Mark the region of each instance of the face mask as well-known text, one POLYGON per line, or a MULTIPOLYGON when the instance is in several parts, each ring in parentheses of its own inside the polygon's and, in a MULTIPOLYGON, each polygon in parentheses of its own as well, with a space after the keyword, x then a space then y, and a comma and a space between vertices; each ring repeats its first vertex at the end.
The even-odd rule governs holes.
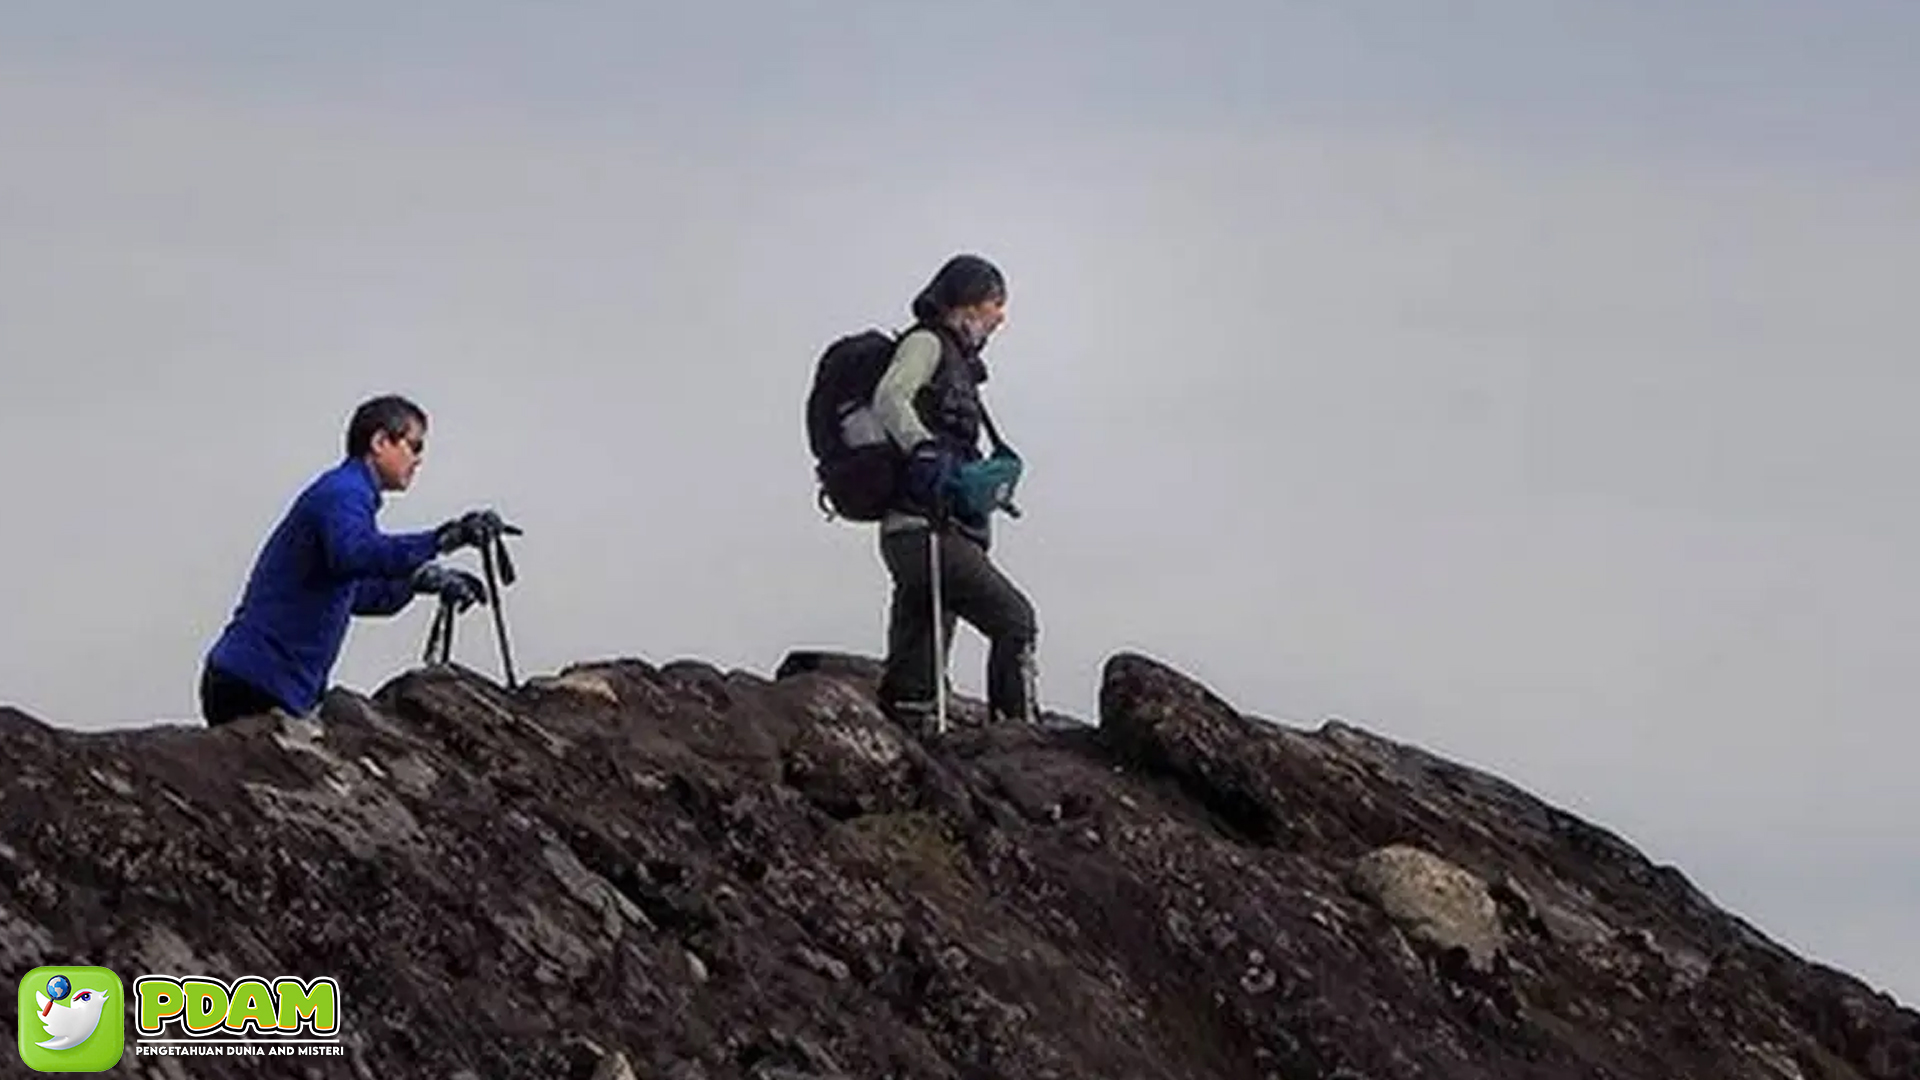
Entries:
POLYGON ((987 342, 990 331, 984 320, 955 312, 949 323, 962 340, 970 349, 979 349, 987 342))

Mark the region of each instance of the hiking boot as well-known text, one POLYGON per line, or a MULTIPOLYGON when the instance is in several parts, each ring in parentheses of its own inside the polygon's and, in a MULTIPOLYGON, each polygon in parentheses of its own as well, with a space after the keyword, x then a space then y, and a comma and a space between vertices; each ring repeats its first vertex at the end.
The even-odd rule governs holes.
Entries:
POLYGON ((882 714, 914 736, 921 738, 934 734, 937 720, 937 707, 935 702, 930 700, 913 700, 891 701, 884 700, 879 703, 882 714))

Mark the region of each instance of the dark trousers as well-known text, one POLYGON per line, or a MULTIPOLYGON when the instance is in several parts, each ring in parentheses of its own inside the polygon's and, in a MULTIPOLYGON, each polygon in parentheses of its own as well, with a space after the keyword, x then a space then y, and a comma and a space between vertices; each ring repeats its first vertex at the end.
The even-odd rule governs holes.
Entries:
MULTIPOLYGON (((942 621, 940 642, 950 650, 956 620, 964 620, 988 639, 987 685, 989 705, 997 719, 1031 720, 1034 715, 1034 649, 1037 638, 1036 610, 1023 592, 991 562, 985 546, 961 535, 945 531, 940 539, 942 621)), ((893 581, 888 630, 888 656, 879 694, 883 704, 895 713, 930 713, 934 707, 936 675, 928 529, 911 529, 882 534, 881 555, 893 581)), ((947 657, 941 656, 938 671, 945 672, 947 657)))
POLYGON ((199 688, 202 716, 211 727, 251 716, 263 714, 275 708, 285 708, 278 701, 250 684, 208 664, 204 669, 199 688))

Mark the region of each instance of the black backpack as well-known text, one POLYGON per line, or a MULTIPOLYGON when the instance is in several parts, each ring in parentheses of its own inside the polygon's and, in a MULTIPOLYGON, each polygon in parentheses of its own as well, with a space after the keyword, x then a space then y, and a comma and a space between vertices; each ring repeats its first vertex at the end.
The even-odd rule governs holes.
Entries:
POLYGON ((819 488, 818 503, 829 516, 855 521, 880 521, 893 501, 904 461, 871 409, 875 388, 889 366, 898 338, 876 328, 841 337, 829 345, 818 361, 807 403, 806 424, 819 488))

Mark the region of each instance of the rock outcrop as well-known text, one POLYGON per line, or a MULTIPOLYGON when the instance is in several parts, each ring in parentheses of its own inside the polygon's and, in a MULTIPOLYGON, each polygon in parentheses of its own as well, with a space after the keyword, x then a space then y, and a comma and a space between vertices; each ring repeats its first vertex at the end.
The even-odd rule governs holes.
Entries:
POLYGON ((874 665, 859 658, 796 653, 770 678, 688 662, 588 663, 509 691, 459 668, 413 670, 366 698, 336 689, 313 724, 265 716, 212 731, 168 726, 81 735, 0 709, 0 970, 15 978, 37 964, 100 964, 135 975, 334 976, 341 989, 339 1057, 124 1057, 121 1076, 444 1078, 1013 1078, 1841 1080, 1920 1079, 1920 1016, 1844 974, 1799 960, 1612 835, 1492 778, 1341 723, 1305 732, 1253 718, 1147 657, 1116 655, 1105 671, 1098 726, 1050 716, 1040 727, 982 727, 979 702, 961 701, 948 735, 915 738, 873 707, 874 665))

